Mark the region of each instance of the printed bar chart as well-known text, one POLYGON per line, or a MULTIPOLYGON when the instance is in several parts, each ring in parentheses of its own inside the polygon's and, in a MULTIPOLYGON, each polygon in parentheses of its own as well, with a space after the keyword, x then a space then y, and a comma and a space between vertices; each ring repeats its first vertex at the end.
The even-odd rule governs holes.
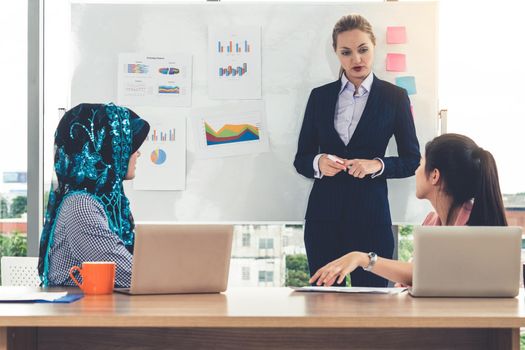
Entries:
POLYGON ((158 131, 157 129, 153 129, 147 137, 146 136, 146 141, 150 141, 154 142, 161 141, 175 141, 175 128, 174 128, 164 131, 158 131))
POLYGON ((243 63, 242 67, 238 66, 235 68, 231 66, 225 67, 227 68, 219 67, 219 73, 218 71, 219 77, 231 77, 242 76, 246 74, 247 72, 247 63, 243 63))
POLYGON ((224 44, 220 41, 217 42, 217 52, 220 53, 224 53, 225 51, 225 46, 226 44, 226 53, 249 53, 250 51, 250 45, 249 45, 247 40, 243 40, 245 41, 237 42, 229 41, 228 40, 224 46, 224 44))

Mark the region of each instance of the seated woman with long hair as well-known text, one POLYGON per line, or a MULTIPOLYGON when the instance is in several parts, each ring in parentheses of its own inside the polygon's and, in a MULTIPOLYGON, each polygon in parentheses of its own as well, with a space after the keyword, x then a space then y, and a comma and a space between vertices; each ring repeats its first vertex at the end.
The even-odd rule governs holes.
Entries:
MULTIPOLYGON (((465 136, 457 134, 445 134, 435 138, 426 145, 425 153, 416 172, 416 198, 429 200, 435 211, 429 214, 424 221, 422 225, 457 225, 480 226, 507 226, 500 188, 496 163, 491 153, 481 148, 472 140, 465 136)), ((405 285, 412 285, 412 263, 404 262, 378 257, 371 271, 369 266, 372 253, 353 251, 319 269, 310 279, 310 283, 329 286, 336 282, 341 283, 349 273, 359 267, 365 268, 375 274, 392 281, 405 285)))

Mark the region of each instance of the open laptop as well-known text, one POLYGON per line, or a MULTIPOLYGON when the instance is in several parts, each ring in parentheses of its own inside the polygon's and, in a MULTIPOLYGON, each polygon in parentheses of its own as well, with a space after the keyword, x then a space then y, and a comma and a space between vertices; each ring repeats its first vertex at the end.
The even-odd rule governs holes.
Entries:
POLYGON ((129 294, 213 293, 224 292, 227 287, 232 244, 233 229, 232 225, 187 225, 165 224, 138 224, 135 229, 135 240, 132 269, 131 288, 116 288, 114 291, 129 294))
POLYGON ((522 231, 520 227, 478 227, 456 226, 419 226, 414 228, 413 286, 409 291, 411 295, 419 297, 515 297, 519 291, 521 255, 521 241, 522 231))

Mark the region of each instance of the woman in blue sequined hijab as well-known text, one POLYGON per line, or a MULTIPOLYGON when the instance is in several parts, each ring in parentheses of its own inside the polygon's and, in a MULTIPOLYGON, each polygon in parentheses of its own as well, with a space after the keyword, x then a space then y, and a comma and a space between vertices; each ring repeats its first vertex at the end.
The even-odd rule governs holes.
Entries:
MULTIPOLYGON (((75 261, 69 261, 67 256, 50 263, 50 254, 54 258, 64 252, 60 247, 70 247, 79 242, 96 247, 105 246, 108 240, 116 246, 123 244, 128 252, 132 252, 134 240, 134 225, 129 203, 123 189, 123 180, 134 177, 134 166, 140 145, 143 143, 149 131, 149 124, 129 109, 111 104, 80 104, 66 113, 62 118, 55 133, 55 160, 54 165, 57 182, 51 189, 40 246, 39 273, 44 285, 69 284, 66 276, 61 276, 68 271, 60 271, 59 266, 64 265, 64 270, 68 270, 75 261), (68 222, 67 217, 78 217, 73 223, 68 222), (77 235, 79 231, 86 231, 86 236, 70 236, 77 235), (118 237, 106 237, 104 230, 118 237), (133 168, 128 170, 128 164, 132 164, 133 168)), ((66 251, 73 258, 80 260, 89 258, 103 260, 107 259, 119 260, 113 256, 112 248, 103 248, 92 257, 85 250, 85 246, 66 251)))

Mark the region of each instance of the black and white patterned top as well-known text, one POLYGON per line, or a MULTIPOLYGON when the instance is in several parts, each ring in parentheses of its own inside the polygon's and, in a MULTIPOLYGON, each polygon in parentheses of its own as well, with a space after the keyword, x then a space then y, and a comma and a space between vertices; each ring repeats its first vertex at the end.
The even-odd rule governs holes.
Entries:
MULTIPOLYGON (((115 287, 130 287, 132 260, 132 255, 125 247, 121 239, 109 229, 108 220, 102 205, 88 194, 81 193, 69 196, 62 202, 59 214, 56 219, 56 224, 54 233, 53 244, 49 252, 49 270, 48 277, 50 285, 75 286, 75 284, 69 275, 70 268, 75 265, 81 267, 82 262, 89 261, 114 261, 116 265, 115 287)), ((81 281, 76 274, 77 279, 81 281)))

